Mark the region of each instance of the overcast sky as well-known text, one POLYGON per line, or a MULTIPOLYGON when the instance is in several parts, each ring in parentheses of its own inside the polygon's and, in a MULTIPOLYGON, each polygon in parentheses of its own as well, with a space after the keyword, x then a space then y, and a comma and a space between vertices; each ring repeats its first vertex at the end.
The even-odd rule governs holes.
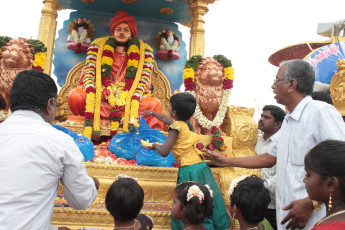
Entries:
MULTIPOLYGON (((275 104, 271 86, 278 68, 268 63, 268 57, 276 51, 284 47, 297 43, 311 41, 321 41, 328 40, 328 38, 317 35, 317 23, 322 22, 332 22, 345 18, 344 10, 345 4, 344 0, 329 0, 325 1, 315 0, 264 0, 260 1, 254 0, 219 0, 209 6, 209 11, 205 16, 205 56, 212 56, 220 53, 231 59, 235 72, 235 79, 230 104, 256 108, 260 110, 266 104, 275 104)), ((1 36, 37 38, 40 17, 43 4, 41 0, 2 0, 2 11, 0 15, 1 27, 1 36)), ((58 29, 62 28, 62 22, 68 18, 66 11, 60 11, 58 19, 58 29)), ((189 44, 189 30, 184 28, 181 32, 186 32, 182 39, 189 44)), ((253 118, 257 119, 258 114, 253 118)))

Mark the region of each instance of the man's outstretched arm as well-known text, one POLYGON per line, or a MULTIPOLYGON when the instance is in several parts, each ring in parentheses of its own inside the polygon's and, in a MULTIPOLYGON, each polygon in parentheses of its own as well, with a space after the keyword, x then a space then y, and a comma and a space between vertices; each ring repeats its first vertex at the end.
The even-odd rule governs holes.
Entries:
POLYGON ((232 167, 253 168, 269 168, 275 165, 276 163, 276 157, 273 156, 269 154, 268 153, 245 157, 226 157, 220 154, 213 151, 209 151, 204 155, 207 160, 210 160, 209 165, 214 165, 222 167, 232 167))

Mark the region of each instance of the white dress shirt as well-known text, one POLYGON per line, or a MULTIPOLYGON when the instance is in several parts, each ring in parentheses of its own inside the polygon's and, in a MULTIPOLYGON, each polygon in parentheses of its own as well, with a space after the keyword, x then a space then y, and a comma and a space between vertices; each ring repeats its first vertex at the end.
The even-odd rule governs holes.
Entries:
MULTIPOLYGON (((324 102, 312 100, 311 96, 307 96, 297 105, 293 112, 287 114, 275 141, 268 153, 277 158, 277 170, 276 199, 277 221, 278 229, 284 230, 287 223, 283 226, 279 224, 289 211, 284 211, 281 209, 292 201, 307 197, 307 193, 303 181, 305 175, 304 164, 304 157, 314 146, 325 140, 340 140, 345 141, 345 125, 341 115, 333 106, 324 102)), ((326 214, 324 205, 322 205, 320 211, 314 210, 305 228, 303 229, 309 229, 326 214)))
POLYGON ((70 207, 77 209, 85 209, 91 205, 97 195, 97 191, 93 179, 89 177, 83 163, 83 156, 71 137, 64 133, 54 128, 48 123, 46 123, 40 115, 31 111, 20 110, 15 112, 0 125, 0 230, 15 230, 19 229, 38 230, 45 230, 49 229, 55 200, 57 193, 60 179, 64 187, 64 195, 70 207))
MULTIPOLYGON (((261 178, 266 181, 264 182, 265 186, 269 191, 271 199, 271 201, 268 207, 270 209, 274 209, 276 208, 275 203, 275 199, 276 179, 276 165, 270 168, 262 168, 261 171, 261 178)), ((274 140, 276 139, 277 133, 276 133, 271 136, 265 140, 263 136, 259 137, 256 144, 255 149, 255 153, 260 154, 268 153, 268 152, 274 140)))

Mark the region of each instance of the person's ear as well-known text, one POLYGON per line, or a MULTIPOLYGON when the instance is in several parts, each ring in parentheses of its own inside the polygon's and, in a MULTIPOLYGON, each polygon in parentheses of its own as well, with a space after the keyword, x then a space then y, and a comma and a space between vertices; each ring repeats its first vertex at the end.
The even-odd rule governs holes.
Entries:
POLYGON ((280 128, 282 124, 282 122, 280 121, 276 121, 275 123, 275 127, 279 129, 280 129, 280 128))
POLYGON ((53 96, 52 98, 48 99, 47 104, 46 102, 45 112, 49 115, 54 113, 56 104, 56 100, 53 96))
POLYGON ((233 218, 237 217, 235 218, 237 219, 242 215, 240 211, 235 204, 233 207, 233 214, 234 212, 233 218))
POLYGON ((297 87, 297 80, 295 79, 290 79, 288 85, 289 83, 288 92, 296 91, 297 87))
POLYGON ((328 190, 330 194, 333 194, 335 191, 340 190, 340 186, 338 178, 334 176, 333 176, 329 178, 328 183, 328 190))

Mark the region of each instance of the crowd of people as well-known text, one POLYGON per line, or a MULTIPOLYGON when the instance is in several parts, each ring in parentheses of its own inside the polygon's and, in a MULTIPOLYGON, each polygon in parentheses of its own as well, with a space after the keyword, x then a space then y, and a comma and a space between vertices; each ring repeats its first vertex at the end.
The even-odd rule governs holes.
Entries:
MULTIPOLYGON (((276 101, 286 107, 287 114, 279 107, 271 105, 264 106, 258 125, 263 134, 258 140, 255 149, 258 155, 247 157, 237 157, 229 158, 213 151, 202 152, 194 146, 200 139, 199 135, 195 134, 186 123, 195 112, 196 102, 195 97, 188 93, 178 93, 171 97, 170 102, 169 117, 154 111, 143 110, 144 116, 152 116, 169 126, 168 136, 165 143, 153 144, 150 148, 165 158, 172 151, 177 161, 178 170, 177 183, 172 203, 171 228, 195 230, 214 229, 225 230, 231 228, 228 212, 239 221, 241 230, 250 229, 345 229, 345 199, 344 195, 345 183, 345 124, 340 113, 329 103, 311 99, 315 77, 314 68, 304 60, 292 60, 281 63, 272 87, 276 101), (208 164, 227 167, 263 168, 261 178, 244 175, 232 181, 229 189, 230 205, 227 211, 223 197, 208 164)), ((98 179, 88 175, 83 162, 83 156, 71 137, 55 129, 51 125, 55 118, 56 110, 57 86, 50 76, 35 70, 26 70, 19 73, 14 80, 10 97, 10 107, 13 114, 0 124, 0 157, 1 161, 0 174, 0 229, 57 229, 50 224, 55 200, 60 182, 64 185, 64 195, 70 207, 77 209, 87 209, 96 198, 99 185, 98 179)), ((107 209, 114 219, 116 229, 152 229, 154 224, 151 217, 140 214, 144 201, 144 192, 137 181, 130 177, 118 177, 109 189, 105 201, 107 209)))

